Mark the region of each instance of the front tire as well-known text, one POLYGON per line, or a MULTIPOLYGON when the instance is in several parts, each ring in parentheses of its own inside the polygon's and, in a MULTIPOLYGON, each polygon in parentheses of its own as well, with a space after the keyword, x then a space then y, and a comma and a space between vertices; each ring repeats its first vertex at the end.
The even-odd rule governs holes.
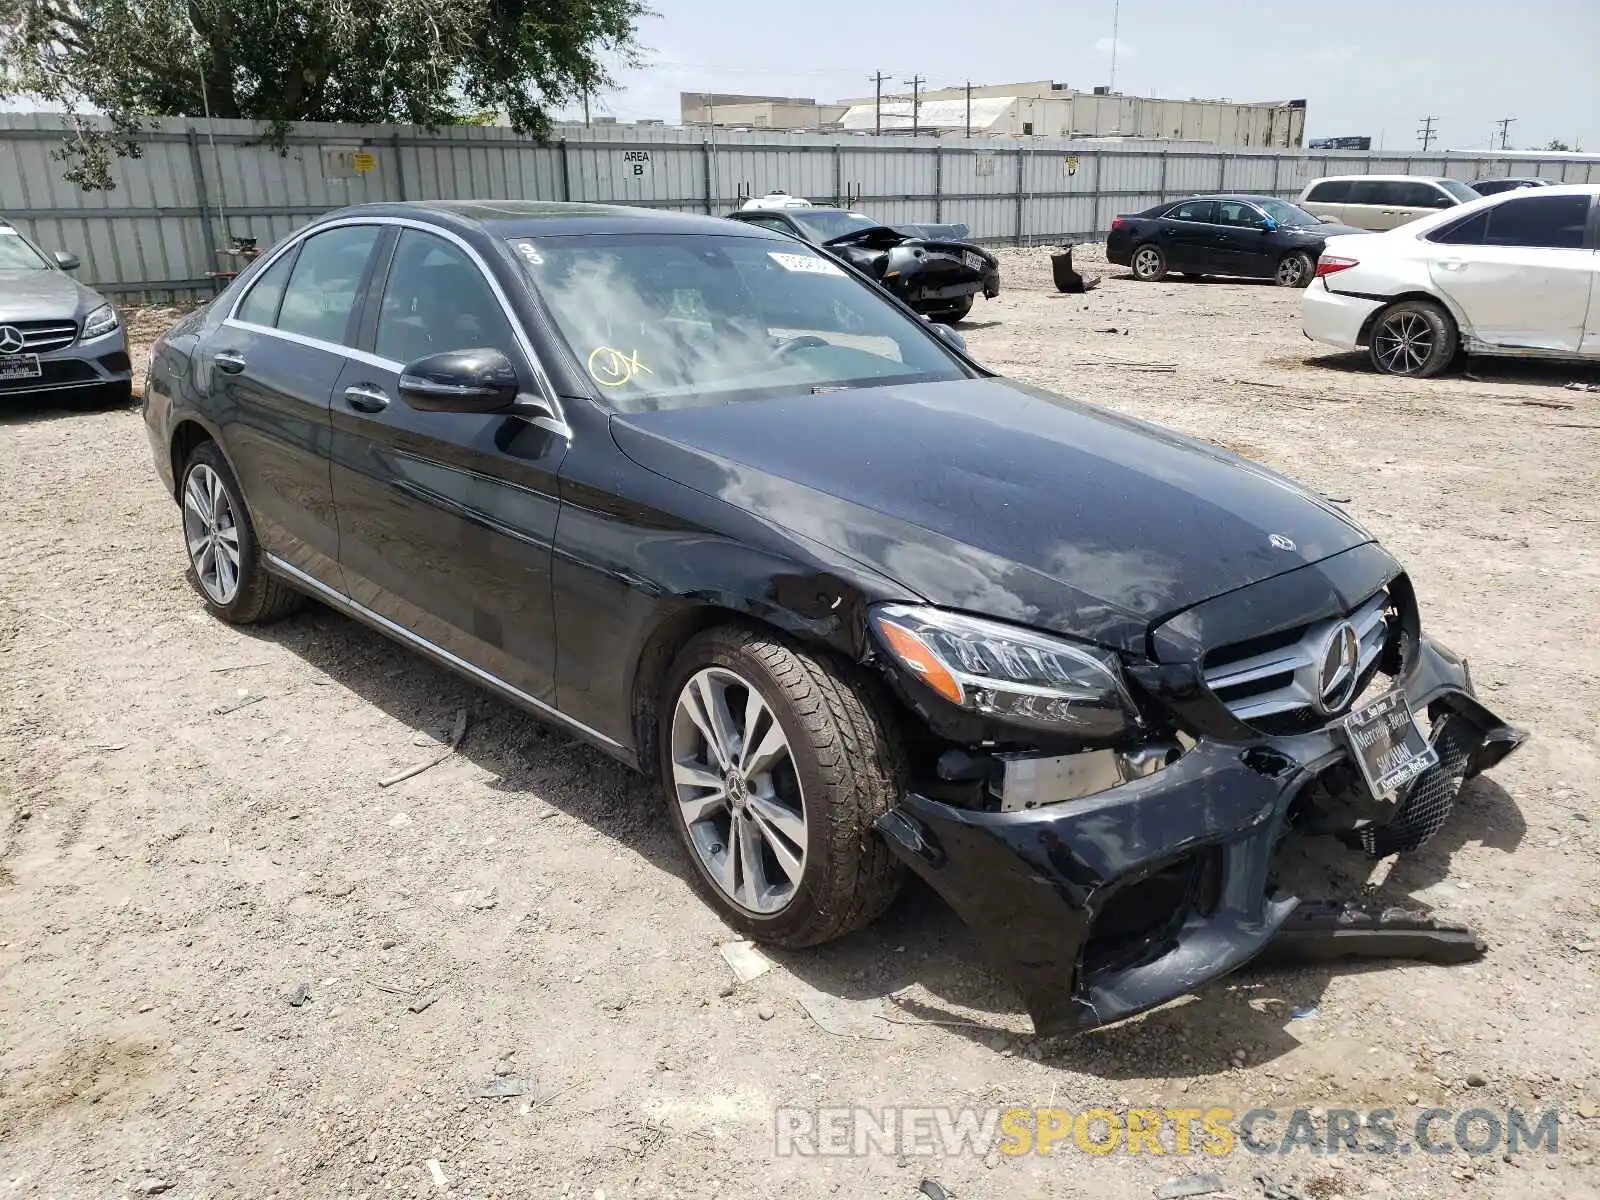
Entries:
POLYGON ((1450 365, 1457 353, 1458 335, 1454 321, 1445 310, 1430 301, 1408 300, 1395 303, 1380 311, 1372 327, 1368 343, 1369 358, 1374 368, 1382 373, 1415 378, 1428 378, 1438 375, 1450 365))
POLYGON ((1302 252, 1292 252, 1279 261, 1274 274, 1274 281, 1278 286, 1290 288, 1307 288, 1315 275, 1315 265, 1309 256, 1302 252))
POLYGON ((1131 269, 1135 278, 1143 282, 1158 282, 1165 278, 1168 271, 1168 264, 1164 252, 1156 245, 1147 243, 1135 249, 1131 261, 1131 269))
POLYGON ((930 319, 935 322, 953 326, 966 318, 970 313, 974 305, 974 297, 969 295, 960 302, 957 307, 930 314, 930 319))
POLYGON ((302 596, 266 573, 262 564, 258 542, 235 476, 215 442, 205 441, 195 448, 184 467, 179 488, 183 533, 195 583, 209 612, 232 624, 252 624, 284 616, 299 606, 302 596))
POLYGON ((673 826, 687 850, 699 888, 728 923, 752 938, 788 947, 804 947, 834 939, 871 921, 891 903, 904 876, 873 824, 899 800, 904 776, 899 748, 879 712, 879 700, 864 681, 776 635, 728 626, 700 634, 685 647, 669 672, 659 708, 660 771, 673 826))

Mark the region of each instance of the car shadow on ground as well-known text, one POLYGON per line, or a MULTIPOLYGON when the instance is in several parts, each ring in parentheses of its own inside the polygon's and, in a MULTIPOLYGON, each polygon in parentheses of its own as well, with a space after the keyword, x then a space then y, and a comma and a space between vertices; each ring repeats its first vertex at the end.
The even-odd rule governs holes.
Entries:
MULTIPOLYGON (((1472 357, 1435 377, 1438 381, 1463 380, 1470 383, 1536 386, 1566 390, 1570 384, 1577 383, 1600 390, 1600 365, 1578 360, 1555 360, 1472 357)), ((1305 366, 1349 373, 1375 374, 1366 350, 1351 352, 1310 353, 1300 360, 1305 366)), ((1574 389, 1574 407, 1586 392, 1574 389)), ((1292 358, 1274 360, 1285 365, 1294 362, 1292 358)), ((1431 380, 1415 380, 1426 385, 1431 380)))
POLYGON ((80 419, 96 413, 129 413, 137 411, 140 401, 136 394, 129 402, 109 402, 99 398, 70 399, 70 393, 38 396, 9 396, 0 391, 0 426, 35 424, 66 419, 80 419))
MULTIPOLYGON (((469 712, 469 728, 458 754, 493 777, 489 787, 527 799, 530 822, 548 805, 635 852, 687 890, 695 887, 690 866, 667 818, 656 783, 320 603, 311 602, 300 615, 269 625, 239 629, 241 635, 278 645, 404 725, 442 739, 459 707, 469 712)), ((1016 991, 983 963, 982 935, 965 925, 928 886, 912 876, 893 906, 873 924, 834 942, 802 950, 768 949, 768 956, 811 988, 847 1001, 881 1001, 891 1023, 928 1025, 992 1048, 1013 1047, 1027 1020, 1016 991)), ((1385 963, 1354 961, 1296 967, 1248 967, 1154 1013, 1079 1037, 1048 1039, 1032 1052, 1051 1063, 1111 1078, 1180 1078, 1226 1070, 1236 1047, 1249 1046, 1252 1063, 1270 1060, 1300 1045, 1288 1028, 1290 1010, 1317 1006, 1329 981, 1338 975, 1384 969, 1385 963)), ((1472 842, 1510 853, 1525 835, 1526 825, 1512 798, 1490 780, 1470 781, 1450 822, 1419 854, 1399 860, 1378 889, 1367 887, 1374 860, 1327 837, 1287 843, 1281 855, 1286 884, 1305 900, 1360 899, 1417 910, 1433 907, 1422 893, 1446 878, 1455 851, 1472 842)))

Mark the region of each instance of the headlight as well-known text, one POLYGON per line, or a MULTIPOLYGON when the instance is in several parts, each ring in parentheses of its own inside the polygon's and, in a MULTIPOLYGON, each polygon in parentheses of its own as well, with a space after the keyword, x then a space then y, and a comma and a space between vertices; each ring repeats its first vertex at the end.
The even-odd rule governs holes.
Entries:
POLYGON ((84 321, 81 337, 86 340, 101 336, 117 328, 119 323, 119 318, 110 304, 104 304, 92 311, 84 321))
POLYGON ((922 607, 885 605, 873 608, 870 620, 883 646, 901 666, 944 699, 964 709, 1007 722, 1041 727, 1085 738, 1113 738, 1139 723, 1137 709, 1123 682, 1118 664, 1110 655, 1048 635, 995 622, 922 607))

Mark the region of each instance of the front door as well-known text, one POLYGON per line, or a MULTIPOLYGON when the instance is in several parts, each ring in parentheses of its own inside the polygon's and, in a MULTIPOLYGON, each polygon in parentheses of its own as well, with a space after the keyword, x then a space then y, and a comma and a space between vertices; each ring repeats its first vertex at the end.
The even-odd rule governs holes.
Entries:
POLYGON ((222 447, 240 480, 262 550, 332 586, 338 586, 338 534, 329 473, 330 400, 353 339, 358 303, 382 229, 372 224, 339 226, 313 235, 284 253, 259 276, 229 317, 214 331, 197 362, 198 383, 211 391, 222 447))
POLYGON ((551 547, 558 512, 557 473, 569 440, 518 416, 419 411, 401 399, 398 386, 404 363, 451 350, 492 348, 511 358, 529 391, 535 386, 529 354, 482 263, 464 244, 434 232, 402 228, 363 324, 362 353, 348 362, 333 393, 333 491, 337 506, 343 574, 351 599, 412 634, 546 705, 554 702, 554 635, 551 590, 551 547))
POLYGON ((1217 251, 1220 273, 1246 277, 1271 276, 1276 265, 1271 252, 1277 243, 1264 229, 1265 214, 1246 201, 1226 200, 1217 202, 1217 251))
POLYGON ((1473 335, 1491 347, 1577 353, 1584 341, 1595 277, 1595 254, 1588 239, 1590 200, 1586 195, 1522 195, 1478 214, 1434 239, 1440 244, 1429 266, 1434 285, 1461 310, 1473 335))

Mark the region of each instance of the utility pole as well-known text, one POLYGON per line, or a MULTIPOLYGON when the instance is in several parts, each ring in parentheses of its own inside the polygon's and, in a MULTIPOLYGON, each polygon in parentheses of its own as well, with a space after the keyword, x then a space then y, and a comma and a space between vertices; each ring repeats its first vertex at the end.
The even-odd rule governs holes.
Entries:
POLYGON ((973 85, 969 79, 965 85, 966 100, 965 119, 965 136, 969 139, 972 135, 972 95, 973 85))
POLYGON ((586 89, 583 94, 584 122, 585 126, 589 127, 591 123, 589 93, 586 89))
POLYGON ((1504 118, 1494 123, 1499 126, 1500 149, 1504 150, 1508 149, 1508 139, 1509 125, 1514 122, 1517 118, 1504 118))
POLYGON ((1109 90, 1115 93, 1115 79, 1117 59, 1119 24, 1120 20, 1120 0, 1115 0, 1114 9, 1113 31, 1111 48, 1110 69, 1109 90))
POLYGON ((881 113, 882 107, 882 89, 885 75, 879 70, 873 77, 875 84, 875 135, 881 135, 882 131, 881 113))
POLYGON ((1416 133, 1421 142, 1423 151, 1428 151, 1437 136, 1434 127, 1437 117, 1429 115, 1423 118, 1423 126, 1416 133))
POLYGON ((913 126, 912 131, 913 137, 919 136, 920 86, 928 80, 918 75, 909 80, 901 81, 913 87, 913 126))

